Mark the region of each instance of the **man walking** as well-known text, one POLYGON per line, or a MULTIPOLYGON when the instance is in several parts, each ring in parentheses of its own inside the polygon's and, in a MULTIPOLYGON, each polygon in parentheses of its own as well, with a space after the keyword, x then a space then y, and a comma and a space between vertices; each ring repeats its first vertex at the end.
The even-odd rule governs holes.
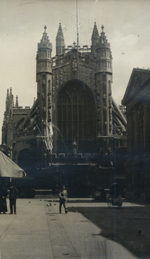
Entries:
POLYGON ((68 196, 67 191, 64 185, 63 187, 59 194, 60 200, 59 207, 59 211, 61 214, 61 208, 63 204, 64 210, 65 208, 65 212, 67 215, 68 211, 66 207, 66 204, 68 196))

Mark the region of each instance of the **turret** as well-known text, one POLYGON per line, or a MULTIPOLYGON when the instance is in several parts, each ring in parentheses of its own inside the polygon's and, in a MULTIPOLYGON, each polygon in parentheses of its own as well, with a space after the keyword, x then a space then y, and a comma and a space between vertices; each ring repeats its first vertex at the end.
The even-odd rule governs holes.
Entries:
POLYGON ((98 134, 100 135, 104 135, 108 136, 113 134, 112 129, 113 131, 112 122, 112 98, 111 93, 112 73, 112 56, 111 52, 110 45, 107 40, 104 31, 104 26, 102 26, 102 31, 97 45, 96 48, 97 56, 96 54, 97 59, 96 72, 95 76, 96 80, 96 91, 99 96, 98 111, 98 134))
POLYGON ((47 27, 45 25, 44 30, 44 32, 41 40, 38 44, 37 58, 37 70, 36 74, 37 84, 37 96, 39 100, 39 107, 40 125, 39 125, 41 133, 44 134, 44 130, 45 126, 43 125, 47 125, 51 123, 52 119, 52 114, 51 110, 52 106, 52 62, 51 58, 52 46, 46 32, 47 27))
POLYGON ((48 38, 46 31, 47 27, 45 25, 44 30, 44 32, 41 40, 40 43, 38 43, 37 59, 37 63, 36 72, 37 76, 42 73, 52 73, 52 66, 51 59, 52 45, 49 40, 49 36, 48 38))
POLYGON ((6 109, 4 113, 4 117, 2 129, 2 143, 4 142, 8 144, 9 139, 13 138, 12 137, 13 132, 12 128, 13 116, 14 98, 14 97, 12 93, 12 88, 9 89, 11 90, 7 89, 6 102, 6 109))
POLYGON ((7 89, 6 103, 6 113, 8 113, 9 109, 9 89, 7 89))
POLYGON ((56 38, 56 55, 60 55, 64 53, 65 46, 63 33, 61 23, 59 23, 59 26, 56 38))
POLYGON ((9 89, 7 89, 6 102, 6 114, 7 118, 11 113, 12 116, 14 104, 14 99, 12 98, 14 98, 12 93, 12 89, 11 87, 9 92, 9 89))
POLYGON ((104 30, 104 26, 102 26, 102 31, 96 48, 98 64, 97 67, 97 72, 107 72, 112 73, 112 56, 110 46, 110 42, 109 44, 106 38, 105 34, 103 30, 104 30))
POLYGON ((99 39, 99 35, 96 23, 95 21, 93 31, 91 39, 92 43, 91 48, 92 53, 95 54, 96 54, 96 47, 98 43, 99 39))

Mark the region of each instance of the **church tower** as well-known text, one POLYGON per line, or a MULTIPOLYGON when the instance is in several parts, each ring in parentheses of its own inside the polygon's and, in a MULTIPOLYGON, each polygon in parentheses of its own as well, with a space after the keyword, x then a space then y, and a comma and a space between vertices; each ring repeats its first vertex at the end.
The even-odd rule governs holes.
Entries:
MULTIPOLYGON (((12 150, 13 132, 14 123, 13 118, 14 101, 14 97, 12 93, 12 88, 10 88, 10 92, 8 88, 7 90, 6 103, 6 108, 4 114, 4 118, 2 128, 2 144, 4 144, 7 151, 8 153, 8 148, 12 150)), ((12 152, 11 150, 10 152, 12 152)), ((10 156, 10 153, 9 154, 10 156)))
POLYGON ((111 94, 112 74, 112 56, 111 52, 110 45, 107 40, 104 31, 104 26, 102 26, 102 31, 98 41, 98 44, 96 46, 97 59, 96 68, 95 78, 96 82, 96 93, 98 101, 97 104, 97 122, 98 120, 97 127, 97 131, 99 136, 109 136, 113 134, 112 121, 112 98, 111 94))
POLYGON ((64 52, 65 46, 63 33, 61 23, 59 23, 59 26, 56 38, 56 56, 59 55, 63 54, 64 52))
POLYGON ((38 44, 38 48, 36 60, 37 60, 36 71, 37 90, 38 106, 39 126, 42 135, 44 135, 44 130, 47 126, 51 124, 52 120, 52 62, 51 58, 52 46, 46 32, 47 27, 45 25, 44 30, 44 32, 41 40, 38 44))

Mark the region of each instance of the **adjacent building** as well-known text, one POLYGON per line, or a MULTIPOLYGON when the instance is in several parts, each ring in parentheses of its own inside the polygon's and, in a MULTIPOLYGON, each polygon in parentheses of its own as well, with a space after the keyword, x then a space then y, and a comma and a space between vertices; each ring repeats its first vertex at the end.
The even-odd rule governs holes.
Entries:
POLYGON ((121 103, 126 106, 127 124, 127 133, 128 139, 127 143, 128 149, 128 159, 126 162, 126 171, 127 181, 129 185, 133 186, 137 189, 142 189, 148 187, 150 184, 150 70, 134 68, 131 75, 124 97, 121 103))

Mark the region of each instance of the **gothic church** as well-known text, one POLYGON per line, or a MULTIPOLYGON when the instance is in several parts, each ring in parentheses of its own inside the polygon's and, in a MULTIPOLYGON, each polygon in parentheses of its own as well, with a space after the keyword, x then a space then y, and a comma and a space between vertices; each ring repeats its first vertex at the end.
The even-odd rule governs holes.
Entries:
POLYGON ((112 55, 110 45, 106 38, 103 25, 100 35, 95 22, 91 39, 91 48, 86 45, 81 47, 78 43, 66 47, 61 24, 59 26, 56 38, 56 56, 52 58, 52 45, 47 34, 45 25, 42 38, 38 46, 36 62, 37 99, 34 102, 33 106, 23 108, 19 106, 17 97, 14 105, 14 99, 11 88, 7 90, 6 107, 2 129, 2 143, 13 160, 28 171, 40 168, 49 168, 55 165, 64 164, 64 165, 76 163, 76 165, 86 164, 88 160, 101 163, 99 159, 99 153, 104 154, 115 149, 126 146, 126 119, 124 115, 117 106, 112 96, 112 55))

